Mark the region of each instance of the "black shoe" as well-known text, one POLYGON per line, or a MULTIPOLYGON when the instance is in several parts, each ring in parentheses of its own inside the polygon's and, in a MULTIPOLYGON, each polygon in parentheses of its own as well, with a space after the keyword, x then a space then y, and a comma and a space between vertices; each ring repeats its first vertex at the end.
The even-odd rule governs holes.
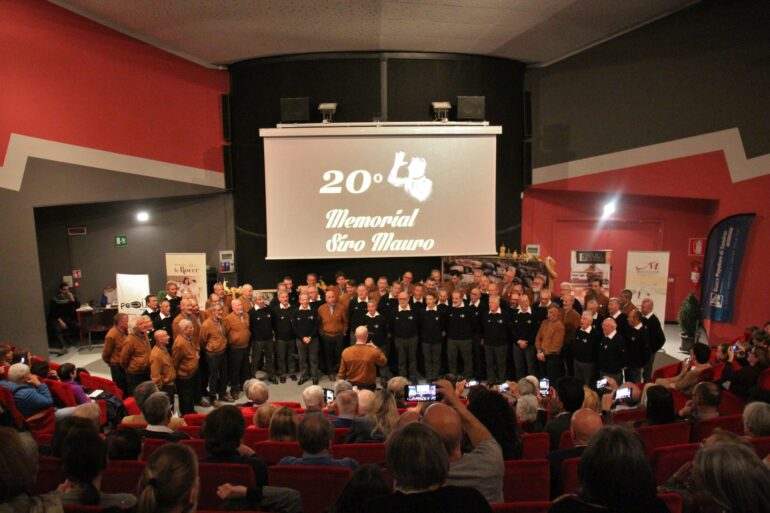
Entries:
MULTIPOLYGON (((286 378, 285 376, 281 376, 280 379, 280 383, 284 383, 286 382, 286 378)), ((277 382, 278 381, 274 382, 277 383, 277 382)))
POLYGON ((319 383, 319 379, 317 378, 313 378, 312 381, 313 385, 318 385, 319 383))
POLYGON ((303 385, 308 379, 304 377, 301 377, 297 383, 299 385, 303 385))
POLYGON ((292 381, 296 381, 297 379, 296 375, 295 374, 291 374, 289 377, 292 381))
MULTIPOLYGON (((278 379, 274 376, 270 376, 266 379, 271 383, 273 384, 277 384, 279 383, 278 379)), ((284 379, 285 381, 285 378, 284 379)))

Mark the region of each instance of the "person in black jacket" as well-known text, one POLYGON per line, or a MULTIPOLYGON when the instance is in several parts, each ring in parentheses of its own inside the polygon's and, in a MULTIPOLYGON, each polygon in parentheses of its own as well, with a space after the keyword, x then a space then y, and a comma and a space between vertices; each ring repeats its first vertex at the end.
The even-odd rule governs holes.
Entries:
POLYGON ((462 294, 459 290, 452 293, 452 304, 447 310, 447 346, 448 368, 451 374, 458 374, 457 357, 459 353, 462 360, 464 377, 469 380, 475 376, 472 352, 472 338, 476 329, 476 318, 473 311, 463 303, 462 294))
MULTIPOLYGON (((272 312, 273 318, 273 330, 275 335, 276 347, 277 372, 281 383, 285 383, 289 371, 295 367, 291 360, 292 352, 292 348, 295 344, 295 337, 292 322, 293 312, 293 308, 289 303, 289 294, 286 290, 278 292, 278 299, 279 303, 274 307, 272 312)), ((296 375, 292 372, 291 379, 296 380, 296 375)))
POLYGON ((629 312, 628 319, 629 327, 626 333, 626 340, 627 360, 628 368, 626 372, 626 381, 637 383, 641 383, 642 371, 650 356, 650 350, 649 335, 647 329, 642 322, 642 314, 638 309, 634 309, 629 312))
POLYGON ((417 359, 419 324, 417 312, 411 309, 409 303, 409 296, 405 291, 398 294, 398 307, 390 312, 390 329, 397 352, 398 360, 399 374, 408 377, 414 383, 422 379, 417 370, 417 359))
POLYGON ((312 381, 314 385, 318 385, 319 380, 318 357, 319 344, 318 340, 319 326, 319 319, 315 310, 310 306, 308 294, 302 293, 299 297, 299 307, 293 311, 292 322, 293 329, 296 339, 296 345, 299 356, 300 373, 298 385, 302 385, 312 377, 312 381))
POLYGON ((348 324, 350 333, 349 338, 350 345, 355 344, 355 329, 359 326, 366 325, 366 321, 365 317, 368 311, 368 303, 369 301, 367 287, 361 283, 356 289, 356 298, 351 299, 348 308, 348 324))
POLYGON ((178 315, 180 311, 180 307, 181 297, 177 297, 178 288, 178 284, 173 281, 168 281, 166 285, 166 289, 165 300, 169 301, 170 306, 171 310, 171 314, 172 319, 178 315))
MULTIPOLYGON (((383 352, 390 362, 391 343, 388 331, 389 327, 387 318, 378 312, 378 301, 374 299, 370 299, 367 303, 367 311, 363 318, 364 324, 368 330, 370 340, 383 352)), ((388 379, 392 376, 389 365, 379 368, 379 374, 381 379, 384 383, 385 387, 388 379)))
POLYGON ((642 322, 647 329, 649 337, 649 348, 651 353, 644 367, 643 374, 645 382, 649 382, 651 379, 655 357, 655 355, 663 346, 666 340, 664 332, 660 321, 657 316, 653 313, 654 305, 653 301, 648 298, 643 300, 641 304, 642 322))
POLYGON ((426 380, 431 381, 439 378, 441 359, 442 342, 446 332, 446 316, 443 311, 439 311, 438 307, 436 303, 437 299, 434 294, 430 293, 424 297, 425 301, 425 307, 417 310, 420 332, 420 337, 424 360, 426 380))
POLYGON ((627 316, 621 311, 621 299, 613 297, 609 299, 608 306, 609 318, 611 318, 615 321, 616 329, 621 336, 625 337, 628 329, 628 323, 627 316))
POLYGON ((507 349, 510 342, 512 328, 510 315, 500 307, 500 298, 492 295, 489 299, 489 310, 482 315, 482 343, 484 348, 487 368, 487 377, 488 383, 493 384, 501 383, 505 378, 507 349))
MULTIPOLYGON (((152 320, 152 330, 148 335, 153 345, 154 345, 154 333, 158 331, 163 330, 170 334, 173 334, 173 322, 175 315, 172 315, 172 307, 171 302, 167 300, 160 301, 159 314, 156 318, 152 320)), ((173 342, 169 346, 169 350, 171 350, 173 342)))
POLYGON ((603 337, 599 344, 597 362, 600 376, 613 378, 618 383, 624 383, 622 372, 626 364, 626 343, 623 335, 619 333, 615 320, 609 317, 602 322, 603 337))
POLYGON ((472 342, 473 362, 473 367, 475 371, 475 378, 480 380, 486 378, 486 370, 484 349, 481 343, 482 333, 481 316, 484 311, 481 305, 481 293, 479 289, 475 287, 470 290, 467 305, 472 316, 473 330, 472 342))
POLYGON ((517 380, 536 373, 536 353, 535 340, 539 326, 539 324, 530 305, 528 295, 521 295, 519 299, 518 308, 513 315, 513 356, 517 380))
POLYGON ((581 316, 581 323, 579 329, 577 330, 574 345, 574 366, 575 378, 582 380, 585 385, 593 387, 597 377, 597 359, 599 343, 603 337, 603 335, 599 328, 595 327, 593 323, 593 314, 589 311, 585 311, 581 316))
POLYGON ((253 377, 257 371, 264 354, 264 369, 267 375, 267 380, 275 384, 279 383, 275 376, 274 353, 275 345, 273 335, 273 314, 271 309, 267 305, 264 295, 260 294, 255 294, 254 307, 248 311, 249 320, 251 355, 251 376, 253 377))
POLYGON ((78 335, 80 328, 77 322, 77 310, 80 306, 80 302, 75 297, 71 291, 67 283, 61 283, 57 293, 50 301, 48 321, 50 328, 54 333, 60 349, 66 349, 78 335))

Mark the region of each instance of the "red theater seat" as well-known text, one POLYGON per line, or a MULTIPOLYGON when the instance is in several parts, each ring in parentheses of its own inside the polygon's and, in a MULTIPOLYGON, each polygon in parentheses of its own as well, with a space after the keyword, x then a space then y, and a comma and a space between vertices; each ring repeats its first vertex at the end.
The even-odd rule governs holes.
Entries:
POLYGON ((335 444, 343 444, 346 437, 349 431, 349 428, 334 428, 334 435, 332 443, 335 444))
POLYGON ((659 447, 654 450, 650 457, 651 464, 656 481, 658 485, 662 484, 667 480, 685 463, 692 460, 701 444, 694 443, 659 447))
POLYGON ((261 458, 269 465, 276 465, 282 458, 287 456, 302 457, 303 452, 298 442, 280 442, 266 441, 257 443, 252 446, 257 456, 261 458))
POLYGON ((757 387, 764 390, 770 390, 770 369, 765 369, 760 375, 757 381, 757 387))
POLYGON ((745 406, 744 401, 734 394, 728 391, 723 391, 719 409, 719 413, 722 415, 741 415, 745 406))
POLYGON ((570 449, 574 448, 574 442, 572 438, 571 431, 567 430, 562 432, 561 437, 560 435, 559 449, 570 449))
POLYGON ((665 503, 668 508, 670 513, 682 513, 683 506, 682 503, 682 496, 676 493, 667 493, 665 494, 659 494, 658 497, 665 503))
POLYGON ((133 429, 142 430, 147 427, 147 424, 127 424, 122 423, 118 424, 117 429, 133 429))
POLYGON ((539 459, 546 458, 550 450, 550 439, 548 433, 524 433, 521 435, 522 443, 522 459, 539 459))
POLYGON ((253 448, 254 444, 259 443, 257 442, 267 441, 269 437, 269 428, 258 428, 254 426, 250 426, 244 431, 243 443, 248 446, 253 448))
POLYGON ((205 441, 201 439, 192 439, 190 440, 181 440, 180 443, 191 447, 198 457, 200 459, 205 458, 208 454, 205 448, 205 441))
POLYGON ((201 425, 186 425, 179 427, 179 431, 187 434, 195 439, 201 439, 200 433, 201 425))
POLYGON ((693 426, 692 431, 692 442, 700 442, 711 435, 714 429, 718 428, 735 433, 743 436, 744 428, 742 415, 729 415, 696 421, 693 426))
POLYGON ((690 433, 691 427, 689 423, 683 422, 641 427, 637 429, 644 442, 646 451, 649 457, 656 448, 665 446, 686 444, 690 442, 690 433))
POLYGON ((24 425, 25 421, 23 416, 16 406, 12 392, 7 388, 0 386, 0 403, 6 410, 10 411, 17 427, 20 428, 24 425))
POLYGON ((127 493, 136 494, 139 481, 145 465, 145 461, 109 461, 105 471, 102 476, 101 491, 107 493, 127 493))
POLYGON ((80 382, 83 387, 91 391, 99 389, 103 390, 122 399, 123 397, 123 391, 112 381, 108 379, 95 376, 85 373, 80 373, 80 382))
POLYGON ((295 409, 300 409, 302 405, 298 402, 288 402, 284 401, 282 402, 271 402, 268 404, 272 404, 277 406, 278 407, 287 407, 295 409))
POLYGON ((141 459, 146 462, 153 452, 163 445, 170 442, 168 440, 153 438, 145 438, 143 441, 143 445, 141 459))
POLYGON ((505 461, 505 468, 503 490, 505 502, 532 501, 549 501, 550 485, 550 470, 548 460, 544 459, 505 461))
POLYGON ((360 464, 372 464, 384 462, 386 461, 385 443, 362 443, 360 444, 340 444, 332 446, 332 453, 334 457, 339 459, 347 457, 354 459, 360 464))
POLYGON ((766 437, 759 437, 751 438, 750 440, 760 458, 763 459, 770 453, 770 436, 766 437))
POLYGON ((129 415, 141 415, 142 413, 140 409, 137 405, 135 400, 133 397, 129 397, 124 400, 124 405, 129 415))
POLYGON ((202 509, 208 509, 215 510, 220 509, 222 501, 218 496, 216 492, 218 487, 225 483, 229 483, 233 485, 240 485, 248 487, 256 487, 256 481, 252 468, 248 465, 244 464, 199 463, 198 467, 199 473, 200 490, 198 500, 198 506, 202 509))
POLYGON ((33 489, 33 494, 44 494, 56 490, 57 487, 66 480, 61 459, 56 457, 42 456, 39 459, 37 479, 33 489))
POLYGON ((206 414, 199 414, 187 414, 183 416, 183 418, 187 425, 195 425, 199 426, 202 425, 204 420, 205 420, 206 414))
POLYGON ((560 472, 560 479, 559 488, 562 494, 570 494, 576 492, 580 485, 580 480, 578 476, 578 468, 581 458, 577 457, 578 458, 570 458, 565 460, 562 464, 560 472))
POLYGON ((642 408, 633 408, 635 409, 622 410, 615 412, 613 412, 612 416, 614 424, 631 423, 643 420, 646 418, 646 409, 642 408))
POLYGON ((350 478, 352 471, 346 468, 324 466, 320 467, 310 466, 273 466, 268 469, 270 485, 295 489, 301 493, 305 513, 321 513, 333 505, 350 478))
POLYGON ((46 379, 42 380, 47 386, 53 398, 55 406, 59 408, 73 407, 78 405, 74 392, 69 385, 55 380, 46 379))
POLYGON ((651 377, 651 382, 654 383, 657 379, 662 378, 671 378, 676 376, 681 370, 682 362, 677 363, 668 365, 655 369, 651 377))
POLYGON ((549 510, 551 503, 548 501, 520 501, 522 502, 504 503, 490 505, 492 512, 497 513, 545 513, 549 510))

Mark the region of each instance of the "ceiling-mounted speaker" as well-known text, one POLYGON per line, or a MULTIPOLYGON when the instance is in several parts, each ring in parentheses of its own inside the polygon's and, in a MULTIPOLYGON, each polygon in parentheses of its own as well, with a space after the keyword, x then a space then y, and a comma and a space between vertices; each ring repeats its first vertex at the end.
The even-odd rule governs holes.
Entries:
POLYGON ((309 99, 306 97, 302 97, 298 98, 280 98, 281 110, 281 123, 288 123, 305 122, 309 120, 309 99))
POLYGON ((485 121, 485 96, 457 96, 457 119, 460 120, 481 121, 485 121))

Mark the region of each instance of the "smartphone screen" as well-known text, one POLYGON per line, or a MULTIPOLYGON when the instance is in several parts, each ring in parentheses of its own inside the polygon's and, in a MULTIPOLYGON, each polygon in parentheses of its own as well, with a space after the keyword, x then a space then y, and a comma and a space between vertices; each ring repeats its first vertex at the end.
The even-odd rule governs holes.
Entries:
POLYGON ((467 382, 466 383, 464 387, 464 388, 468 389, 468 388, 479 385, 479 382, 476 380, 471 380, 467 382))
POLYGON ((541 378, 539 384, 539 389, 541 396, 545 397, 549 395, 550 387, 548 378, 541 378))
POLYGON ((499 392, 509 392, 510 390, 510 385, 507 384, 509 383, 502 383, 498 388, 499 392))
POLYGON ((420 385, 407 385, 406 398, 407 401, 416 401, 420 402, 437 401, 436 384, 422 384, 420 385))
POLYGON ((632 392, 631 388, 621 388, 616 391, 615 398, 619 400, 622 399, 630 398, 632 394, 632 392))
POLYGON ((20 363, 25 364, 27 363, 26 358, 27 357, 22 356, 20 359, 20 363))
POLYGON ((326 402, 329 403, 333 401, 334 401, 335 397, 334 391, 332 389, 324 388, 326 402))
POLYGON ((606 378, 602 378, 604 379, 599 379, 596 383, 596 389, 599 390, 604 388, 607 387, 608 383, 608 379, 606 378))

